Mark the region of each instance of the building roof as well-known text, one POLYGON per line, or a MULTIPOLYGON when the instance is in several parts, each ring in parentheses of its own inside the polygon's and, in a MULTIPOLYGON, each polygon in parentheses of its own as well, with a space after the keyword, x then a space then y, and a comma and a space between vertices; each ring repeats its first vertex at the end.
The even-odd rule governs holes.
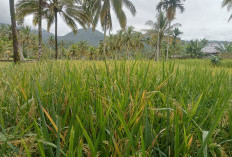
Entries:
POLYGON ((219 45, 215 43, 210 43, 212 44, 209 44, 201 50, 203 53, 208 54, 215 54, 219 53, 219 50, 216 48, 219 48, 219 45))

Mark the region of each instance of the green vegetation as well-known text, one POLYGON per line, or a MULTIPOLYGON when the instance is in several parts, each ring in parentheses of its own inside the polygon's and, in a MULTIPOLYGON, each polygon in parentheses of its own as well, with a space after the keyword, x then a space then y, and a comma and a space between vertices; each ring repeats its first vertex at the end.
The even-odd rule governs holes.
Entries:
POLYGON ((198 40, 194 40, 196 41, 191 40, 189 44, 186 45, 186 53, 190 55, 192 59, 193 58, 201 58, 205 55, 201 52, 201 49, 205 47, 207 45, 208 41, 205 39, 204 39, 200 41, 198 40))
MULTIPOLYGON (((143 30, 145 33, 138 32, 132 27, 128 27, 125 29, 119 31, 115 34, 109 35, 106 39, 106 55, 107 59, 122 58, 135 59, 139 55, 143 58, 160 60, 166 58, 167 42, 167 36, 165 35, 168 31, 167 20, 162 12, 156 16, 160 19, 160 28, 157 22, 148 21, 147 24, 151 26, 151 29, 143 30), (156 35, 159 31, 159 36, 156 35), (161 18, 165 18, 162 21, 161 18), (157 53, 159 57, 157 59, 157 53)), ((71 33, 59 39, 59 46, 60 52, 58 56, 59 59, 90 59, 93 55, 92 59, 100 60, 104 58, 103 47, 103 41, 99 40, 103 38, 103 34, 96 32, 92 32, 89 28, 86 32, 82 29, 76 37, 71 33), (73 56, 73 47, 76 47, 75 54, 73 56), (94 39, 89 40, 91 35, 94 39), (70 43, 71 39, 75 43, 70 43), (79 39, 83 39, 83 41, 79 41, 79 39), (84 47, 86 51, 82 51, 84 47)), ((182 58, 203 58, 206 54, 200 51, 210 42, 205 39, 187 42, 181 41, 180 37, 178 37, 181 32, 178 28, 181 25, 177 23, 171 26, 172 32, 172 36, 170 40, 169 58, 175 58, 175 56, 182 58)), ((39 53, 37 45, 32 43, 38 43, 38 38, 29 26, 23 26, 18 29, 17 33, 19 37, 19 50, 21 58, 23 57, 27 60, 34 60, 38 59, 39 53)), ((11 29, 9 25, 0 25, 0 60, 7 60, 13 57, 12 50, 13 52, 12 43, 12 34, 10 30, 11 29)), ((42 46, 43 52, 41 55, 41 60, 52 60, 55 56, 54 50, 55 46, 55 41, 54 36, 50 36, 50 38, 45 39, 42 46)), ((219 43, 217 49, 222 58, 231 58, 231 42, 225 42, 222 44, 219 43)))
POLYGON ((210 58, 212 64, 214 65, 218 65, 220 62, 220 57, 214 55, 213 54, 210 58))
POLYGON ((207 154, 211 156, 231 156, 232 127, 231 122, 232 118, 231 101, 231 69, 232 61, 223 61, 218 67, 212 67, 210 61, 194 60, 179 61, 166 63, 139 60, 137 61, 109 61, 105 62, 97 61, 56 61, 19 64, 15 65, 9 63, 0 64, 0 132, 1 154, 9 156, 97 156, 202 156, 206 147, 208 151, 207 154), (203 131, 207 132, 203 143, 203 131))
MULTIPOLYGON (((145 22, 150 28, 142 32, 136 31, 134 27, 126 25, 127 19, 124 9, 127 8, 134 17, 136 9, 131 0, 18 0, 16 6, 16 16, 14 0, 10 0, 10 8, 12 25, 0 25, 0 60, 9 61, 13 58, 15 63, 29 60, 35 62, 27 62, 18 64, 6 63, 0 63, 0 156, 38 156, 47 157, 101 156, 105 157, 114 156, 125 157, 129 156, 180 157, 194 156, 198 157, 217 156, 228 157, 232 156, 232 108, 231 104, 232 90, 232 61, 220 58, 229 58, 232 51, 231 45, 228 41, 213 47, 206 39, 187 42, 181 40, 181 24, 174 22, 177 11, 184 12, 184 0, 163 0, 159 2, 156 8, 158 12, 155 20, 145 22), (73 31, 59 40, 57 31, 59 15, 73 31), (27 26, 23 24, 24 18, 29 15, 33 15, 33 24, 38 26, 38 35, 27 26), (111 34, 113 23, 111 16, 114 11, 121 28, 116 34, 111 34), (53 22, 55 25, 55 35, 45 34, 42 28, 42 21, 46 21, 48 32, 53 22), (94 30, 99 22, 105 34, 89 31, 94 30), (77 33, 77 22, 88 32, 81 30, 75 38, 73 34, 77 33), (193 58, 196 60, 173 60, 177 58, 193 58), (207 57, 211 55, 211 59, 199 60, 195 59, 207 57), (89 40, 90 35, 93 39, 89 40)), ((224 0, 222 5, 230 10, 232 5, 232 0, 224 0)))
MULTIPOLYGON (((157 56, 156 57, 157 62, 160 58, 160 54, 161 56, 163 55, 159 53, 166 50, 165 49, 162 44, 163 40, 167 34, 170 33, 170 28, 172 31, 173 35, 173 39, 172 43, 175 49, 176 47, 177 37, 180 35, 178 31, 177 33, 177 29, 179 31, 178 27, 182 26, 180 25, 182 24, 176 23, 172 25, 168 26, 169 21, 162 11, 159 11, 159 12, 156 17, 156 22, 151 21, 153 20, 148 20, 146 23, 146 25, 150 26, 152 28, 144 31, 147 33, 145 34, 149 36, 149 45, 151 45, 151 47, 155 49, 156 46, 156 53, 152 54, 157 56), (163 48, 164 50, 161 49, 163 48), (174 32, 173 30, 174 28, 174 32), (176 34, 178 33, 178 35, 176 34)), ((165 40, 163 41, 167 42, 167 40, 165 40)), ((154 57, 155 56, 151 57, 154 58, 154 57)), ((168 40, 169 42, 169 37, 168 40)))
MULTIPOLYGON (((130 1, 126 0, 90 0, 84 1, 74 0, 66 1, 28 0, 19 0, 16 6, 17 15, 16 19, 19 26, 17 31, 18 41, 18 46, 21 61, 29 60, 37 60, 66 59, 68 58, 73 60, 96 59, 96 60, 121 58, 134 59, 138 56, 146 59, 165 60, 175 58, 201 58, 208 57, 212 54, 219 55, 223 58, 230 58, 232 50, 230 42, 226 42, 215 44, 213 48, 209 46, 207 50, 214 50, 211 52, 202 52, 202 49, 211 44, 207 39, 191 41, 181 41, 181 24, 175 22, 176 13, 179 11, 183 13, 185 9, 183 0, 166 0, 159 2, 156 8, 158 13, 154 21, 149 20, 145 23, 151 28, 146 30, 136 31, 133 26, 126 26, 126 16, 124 12, 124 8, 128 8, 132 15, 136 15, 136 9, 130 1), (48 31, 52 23, 56 23, 58 13, 62 16, 67 25, 72 28, 73 31, 62 37, 57 37, 57 30, 54 35, 50 33, 45 33, 40 26, 42 18, 46 20, 48 31), (23 25, 24 18, 29 15, 34 15, 33 23, 38 26, 38 37, 35 30, 31 31, 29 27, 23 25), (121 28, 116 34, 110 34, 113 28, 111 14, 112 10, 116 15, 121 28), (74 34, 77 30, 77 26, 75 22, 80 23, 83 27, 76 36, 74 34), (94 32, 98 23, 101 24, 104 34, 98 31, 94 32), (39 43, 37 44, 30 44, 32 43, 39 43), (58 48, 60 50, 58 55, 58 48), (107 35, 109 30, 109 35, 107 35)), ((12 35, 10 26, 1 25, 0 32, 0 55, 1 59, 6 60, 13 58, 12 35)), ((223 6, 229 5, 230 1, 224 1, 223 6)))
POLYGON ((166 13, 166 17, 168 20, 168 37, 167 48, 166 57, 166 61, 168 60, 169 52, 170 41, 169 39, 171 35, 171 24, 173 20, 174 20, 176 16, 177 10, 180 10, 180 13, 182 13, 186 10, 185 9, 183 2, 184 1, 186 0, 181 1, 183 0, 163 0, 163 1, 162 0, 158 3, 157 7, 157 10, 160 12, 162 8, 166 13))

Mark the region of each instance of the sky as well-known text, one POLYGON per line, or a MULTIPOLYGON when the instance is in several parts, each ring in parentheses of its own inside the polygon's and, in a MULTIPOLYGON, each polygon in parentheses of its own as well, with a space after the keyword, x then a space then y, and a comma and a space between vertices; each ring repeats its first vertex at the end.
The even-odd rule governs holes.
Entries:
MULTIPOLYGON (((185 40, 200 39, 205 38, 209 40, 223 40, 232 41, 232 21, 228 23, 228 19, 232 13, 232 9, 229 13, 226 8, 222 8, 221 5, 222 0, 186 0, 184 3, 185 8, 185 12, 183 14, 177 13, 174 23, 180 23, 183 25, 180 29, 184 34, 180 37, 185 40)), ((134 26, 136 30, 140 31, 148 28, 145 24, 147 20, 153 20, 154 22, 157 12, 155 8, 159 0, 131 0, 137 9, 137 13, 134 18, 126 8, 125 10, 127 17, 127 26, 134 26)), ((8 0, 0 0, 0 23, 10 23, 9 2, 8 0)), ((72 30, 66 26, 59 17, 58 22, 58 34, 61 36, 68 33, 72 30)), ((117 32, 120 28, 116 18, 113 14, 113 33, 117 32)), ((30 16, 25 19, 25 25, 32 26, 32 17, 30 16)), ((43 24, 43 28, 46 29, 46 24, 44 20, 43 24)), ((99 25, 96 30, 103 31, 99 25)), ((53 34, 54 30, 54 26, 50 30, 53 34)))

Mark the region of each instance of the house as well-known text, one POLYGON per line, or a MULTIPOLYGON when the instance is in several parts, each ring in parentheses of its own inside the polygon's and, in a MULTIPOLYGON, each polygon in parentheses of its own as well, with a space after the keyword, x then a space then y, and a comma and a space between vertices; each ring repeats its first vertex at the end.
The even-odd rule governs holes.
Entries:
POLYGON ((213 43, 208 44, 206 47, 205 46, 202 50, 201 48, 202 53, 206 55, 206 56, 215 55, 219 54, 220 52, 217 48, 221 47, 218 45, 220 44, 213 43))

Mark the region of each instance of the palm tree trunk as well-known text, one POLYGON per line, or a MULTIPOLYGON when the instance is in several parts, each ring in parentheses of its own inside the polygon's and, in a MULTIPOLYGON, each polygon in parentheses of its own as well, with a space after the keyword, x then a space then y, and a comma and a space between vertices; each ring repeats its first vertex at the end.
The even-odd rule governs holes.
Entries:
POLYGON ((25 61, 25 59, 23 55, 23 49, 19 43, 19 47, 18 45, 19 48, 20 56, 21 61, 25 61))
POLYGON ((11 21, 12 27, 13 43, 13 52, 14 50, 13 54, 14 58, 14 62, 17 63, 19 60, 20 62, 18 51, 18 43, 17 38, 16 27, 15 12, 14 4, 14 0, 9 0, 10 8, 11 21))
MULTIPOLYGON (((158 35, 157 44, 156 57, 156 61, 160 60, 159 59, 159 55, 160 51, 159 53, 160 50, 160 46, 159 48, 160 44, 160 29, 158 26, 158 35)), ((158 24, 159 26, 160 24, 160 13, 161 15, 160 10, 157 11, 159 11, 158 24)))
POLYGON ((103 53, 106 60, 106 32, 107 32, 106 28, 106 24, 105 23, 104 32, 104 38, 103 49, 103 53))
POLYGON ((42 53, 42 0, 39 0, 39 16, 38 31, 38 38, 39 42, 38 45, 39 51, 38 49, 39 56, 38 54, 38 59, 40 62, 40 58, 42 53))
POLYGON ((58 45, 57 32, 58 23, 57 20, 58 22, 57 16, 57 12, 55 12, 55 58, 57 61, 58 57, 58 45))
POLYGON ((29 54, 30 56, 29 52, 30 53, 28 50, 27 55, 28 60, 30 58, 29 54))
POLYGON ((176 37, 174 37, 173 41, 173 45, 175 49, 176 47, 176 39, 177 41, 176 37))
POLYGON ((160 36, 159 43, 158 47, 159 45, 159 58, 161 55, 161 50, 162 38, 163 38, 161 34, 160 36))
POLYGON ((22 47, 21 45, 22 42, 22 44, 23 45, 22 41, 21 43, 20 42, 20 35, 18 33, 18 47, 21 61, 25 61, 25 59, 23 55, 23 46, 22 47))
POLYGON ((170 41, 171 30, 170 29, 171 25, 171 21, 169 21, 169 31, 168 36, 167 49, 166 57, 166 61, 168 61, 168 57, 169 51, 170 42, 169 39, 170 41))
POLYGON ((157 44, 156 57, 156 61, 160 60, 159 59, 160 49, 160 33, 158 31, 158 37, 157 44))

